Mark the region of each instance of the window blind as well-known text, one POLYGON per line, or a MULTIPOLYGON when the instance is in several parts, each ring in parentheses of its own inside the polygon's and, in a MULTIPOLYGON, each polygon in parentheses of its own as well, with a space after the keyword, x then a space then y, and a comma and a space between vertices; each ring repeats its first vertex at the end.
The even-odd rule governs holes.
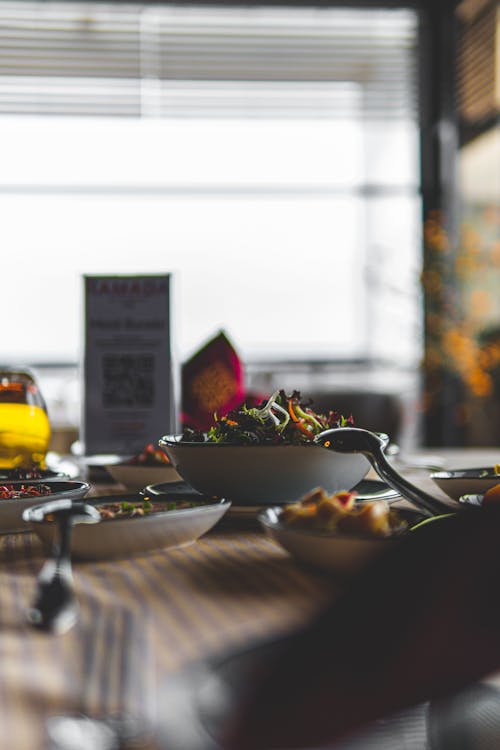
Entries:
POLYGON ((482 7, 475 13, 467 15, 463 9, 459 16, 461 23, 458 50, 458 63, 457 78, 458 100, 461 117, 466 124, 475 124, 500 114, 500 7, 498 3, 491 2, 482 7))
POLYGON ((0 113, 76 115, 187 117, 252 117, 309 116, 320 117, 415 118, 417 107, 417 13, 409 9, 288 8, 209 7, 176 5, 64 2, 1 2, 0 7, 0 113))

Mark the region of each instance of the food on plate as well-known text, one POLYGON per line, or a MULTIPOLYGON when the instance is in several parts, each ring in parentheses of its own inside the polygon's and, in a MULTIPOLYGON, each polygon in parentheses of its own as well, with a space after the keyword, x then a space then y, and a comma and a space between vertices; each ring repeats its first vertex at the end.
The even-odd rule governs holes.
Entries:
POLYGON ((102 520, 109 520, 123 518, 138 518, 153 514, 196 507, 204 504, 203 502, 186 500, 176 500, 164 502, 155 502, 146 496, 143 501, 120 501, 102 504, 96 506, 100 514, 102 520))
POLYGON ((47 472, 42 470, 37 467, 27 468, 17 467, 10 469, 4 469, 0 468, 0 475, 5 472, 12 481, 19 481, 28 480, 43 479, 47 472))
POLYGON ((357 492, 343 491, 328 495, 323 488, 316 488, 295 503, 285 506, 279 519, 289 526, 324 532, 331 532, 372 537, 386 537, 407 530, 407 524, 400 516, 397 510, 392 509, 386 501, 379 500, 356 503, 357 492))
POLYGON ((295 390, 288 396, 283 389, 274 392, 269 399, 254 407, 242 406, 229 412, 220 418, 215 417, 215 424, 205 433, 188 428, 183 432, 182 441, 238 444, 257 444, 261 445, 276 444, 300 444, 311 443, 315 436, 324 430, 353 425, 353 416, 346 417, 338 412, 332 410, 325 414, 318 414, 312 409, 310 400, 303 400, 299 391, 295 390))
POLYGON ((193 501, 174 501, 165 503, 153 502, 147 497, 143 501, 131 502, 127 501, 123 502, 109 503, 96 506, 99 512, 102 520, 109 520, 119 518, 132 518, 143 517, 155 513, 191 508, 201 504, 193 501))
POLYGON ((146 466, 150 467, 155 466, 169 465, 170 461, 167 455, 162 450, 158 449, 151 443, 148 443, 142 451, 142 452, 123 462, 122 465, 139 466, 146 466))
MULTIPOLYGON (((157 513, 163 513, 175 510, 182 510, 208 504, 206 502, 185 500, 176 500, 164 502, 158 502, 152 501, 148 496, 142 500, 135 501, 121 501, 101 503, 95 506, 99 513, 101 521, 105 521, 129 518, 142 518, 157 513)), ((45 520, 51 522, 55 520, 55 516, 51 513, 45 516, 45 520)))
POLYGON ((489 488, 484 494, 482 504, 484 506, 500 503, 500 483, 489 488))
POLYGON ((480 477, 482 478, 486 478, 490 477, 493 478, 499 476, 500 476, 500 464, 495 464, 492 469, 485 469, 485 470, 481 472, 480 477))
POLYGON ((15 499, 45 496, 52 494, 52 489, 47 485, 42 484, 32 485, 25 485, 15 486, 11 484, 7 484, 3 485, 0 485, 0 499, 15 499))

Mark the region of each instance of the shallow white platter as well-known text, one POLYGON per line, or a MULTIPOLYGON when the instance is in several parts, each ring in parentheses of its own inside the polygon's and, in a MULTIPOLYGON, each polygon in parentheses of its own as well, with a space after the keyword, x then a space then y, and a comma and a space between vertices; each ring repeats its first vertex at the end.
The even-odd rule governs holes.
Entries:
POLYGON ((144 466, 124 464, 112 464, 104 466, 115 482, 119 483, 129 490, 138 490, 152 484, 178 482, 181 478, 173 466, 167 464, 155 466, 144 466))
MULTIPOLYGON (((166 497, 152 500, 165 506, 165 510, 140 517, 103 520, 96 524, 78 524, 73 527, 71 547, 73 559, 83 561, 117 559, 146 554, 155 550, 183 546, 193 543, 216 524, 228 510, 231 503, 225 500, 207 501, 194 507, 179 509, 169 509, 176 501, 166 497)), ((51 547, 54 539, 55 525, 52 521, 33 523, 33 529, 43 542, 48 551, 51 547)), ((96 506, 121 502, 136 502, 145 498, 135 495, 130 497, 112 496, 93 498, 85 502, 96 506)))
POLYGON ((464 495, 475 494, 483 494, 490 488, 500 483, 500 475, 494 474, 493 467, 488 467, 453 470, 436 472, 430 475, 432 479, 438 487, 450 497, 458 502, 460 497, 464 495))

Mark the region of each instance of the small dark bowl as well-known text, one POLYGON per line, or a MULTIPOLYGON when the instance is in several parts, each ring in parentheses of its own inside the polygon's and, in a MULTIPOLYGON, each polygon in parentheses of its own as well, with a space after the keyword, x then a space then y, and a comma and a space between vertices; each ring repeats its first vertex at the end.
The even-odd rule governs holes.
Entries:
POLYGON ((213 501, 214 498, 199 492, 184 481, 176 482, 164 482, 147 485, 139 492, 143 496, 151 496, 155 498, 162 498, 166 496, 169 498, 188 499, 198 500, 213 501))

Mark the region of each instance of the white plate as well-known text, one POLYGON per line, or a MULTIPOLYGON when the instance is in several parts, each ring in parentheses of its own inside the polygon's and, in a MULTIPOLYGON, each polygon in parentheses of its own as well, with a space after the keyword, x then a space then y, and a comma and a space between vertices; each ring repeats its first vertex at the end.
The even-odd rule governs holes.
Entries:
MULTIPOLYGON (((280 521, 281 507, 268 508, 259 514, 258 518, 266 533, 277 542, 298 561, 336 575, 342 579, 353 576, 361 570, 371 561, 398 542, 399 536, 379 538, 373 538, 350 535, 343 533, 330 533, 291 527, 280 521)), ((423 517, 421 513, 412 509, 399 509, 401 513, 416 522, 423 517)))
POLYGON ((500 483, 500 475, 494 475, 492 466, 489 467, 465 469, 436 472, 430 475, 432 479, 440 489, 453 499, 458 502, 460 497, 464 495, 475 494, 483 494, 490 488, 500 483))
MULTIPOLYGON (((223 500, 194 507, 155 513, 137 518, 119 518, 88 525, 84 524, 75 525, 72 531, 71 551, 73 559, 82 561, 116 559, 145 554, 160 549, 183 546, 194 542, 215 525, 230 507, 230 502, 223 500)), ((33 523, 33 529, 44 543, 46 549, 50 549, 54 538, 54 524, 50 522, 33 523)), ((88 499, 89 504, 99 505, 129 500, 135 502, 140 498, 136 496, 129 498, 114 496, 88 499)), ((154 498, 154 502, 163 502, 167 505, 173 501, 154 498)))
POLYGON ((128 489, 133 490, 139 490, 151 484, 178 482, 181 478, 173 466, 169 465, 159 466, 144 466, 120 464, 112 464, 105 467, 114 480, 128 489))

